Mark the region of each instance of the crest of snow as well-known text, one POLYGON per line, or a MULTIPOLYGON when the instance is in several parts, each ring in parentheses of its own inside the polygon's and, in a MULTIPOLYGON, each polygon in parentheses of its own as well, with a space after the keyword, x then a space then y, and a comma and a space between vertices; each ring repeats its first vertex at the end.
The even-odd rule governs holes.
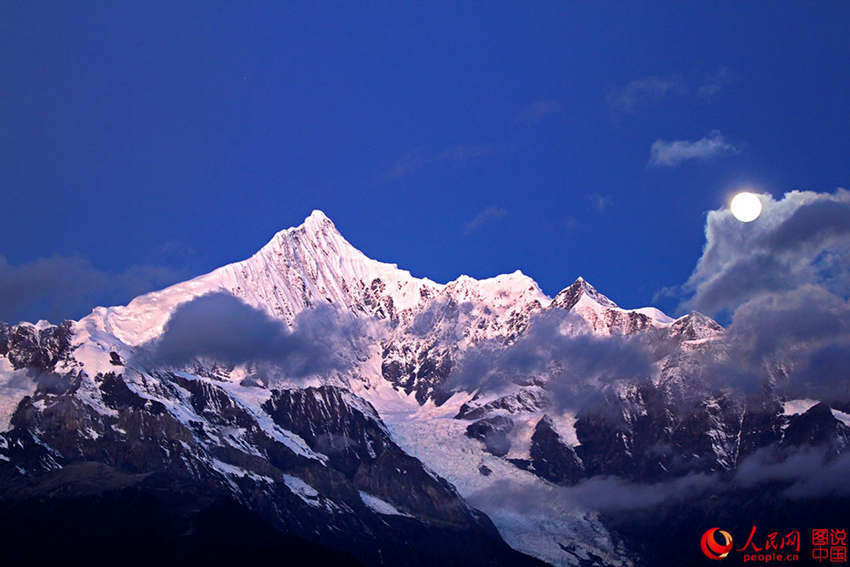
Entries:
POLYGON ((850 427, 850 414, 835 409, 831 409, 833 416, 845 425, 845 426, 850 427))
MULTIPOLYGON (((406 327, 424 309, 442 299, 465 310, 459 320, 449 317, 430 332, 429 336, 457 337, 450 342, 461 349, 480 340, 515 335, 521 331, 529 313, 552 302, 532 279, 519 271, 479 280, 464 275, 446 284, 440 284, 426 278, 418 278, 392 264, 372 260, 349 243, 321 211, 314 211, 301 225, 280 231, 253 256, 182 283, 134 298, 127 306, 98 307, 75 325, 75 341, 80 340, 75 356, 91 375, 116 369, 110 363, 110 352, 117 352, 125 361, 132 357, 134 348, 158 337, 176 307, 206 293, 223 291, 231 294, 281 320, 291 324, 298 313, 311 306, 326 303, 359 315, 372 315, 372 309, 378 309, 387 317, 391 311, 406 327)), ((599 323, 599 332, 605 332, 605 308, 623 311, 581 279, 576 282, 589 290, 576 306, 578 312, 599 323)), ((649 317, 655 326, 667 325, 670 318, 654 308, 635 310, 649 317)))
POLYGON ((646 315, 661 326, 665 326, 673 323, 675 319, 667 315, 660 310, 654 307, 644 307, 636 309, 632 311, 646 315))
POLYGON ((784 415, 789 416, 805 413, 806 412, 819 402, 817 400, 807 399, 795 399, 791 400, 785 401, 783 405, 783 411, 784 415))
POLYGON ((463 276, 447 284, 439 284, 427 278, 417 278, 395 265, 370 259, 344 239, 330 220, 321 211, 314 211, 301 225, 278 232, 270 242, 248 259, 221 267, 209 273, 164 289, 139 296, 125 306, 98 307, 80 322, 91 334, 100 331, 129 346, 138 346, 160 335, 169 317, 179 304, 208 293, 222 291, 230 293, 251 305, 289 323, 304 309, 323 302, 357 313, 363 313, 363 293, 378 279, 397 313, 410 313, 443 290, 457 301, 483 303, 498 314, 518 305, 536 300, 543 304, 549 301, 533 280, 519 271, 481 280, 463 276))
POLYGON ((466 275, 461 275, 455 280, 446 284, 445 288, 451 289, 454 298, 459 302, 468 301, 482 301, 491 307, 505 307, 516 302, 517 297, 522 296, 543 301, 548 299, 534 280, 517 269, 511 273, 478 280, 466 275))
MULTIPOLYGON (((130 359, 133 350, 123 343, 114 335, 110 333, 97 324, 98 320, 89 316, 73 324, 72 327, 74 347, 73 356, 74 360, 82 364, 88 374, 93 375, 122 370, 110 362, 110 352, 116 352, 125 360, 130 359)), ((60 371, 70 369, 61 362, 56 371, 60 371)))
POLYGON ((384 515, 392 515, 410 517, 410 515, 403 513, 398 510, 391 504, 375 496, 363 491, 359 491, 360 497, 364 504, 376 513, 384 515))

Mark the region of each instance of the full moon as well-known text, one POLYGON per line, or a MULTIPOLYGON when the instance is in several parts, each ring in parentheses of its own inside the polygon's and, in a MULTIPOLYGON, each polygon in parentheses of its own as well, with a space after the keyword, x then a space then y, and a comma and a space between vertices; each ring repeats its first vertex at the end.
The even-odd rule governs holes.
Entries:
POLYGON ((742 222, 751 222, 757 219, 760 215, 762 211, 762 205, 760 200, 756 194, 748 192, 740 192, 733 197, 730 204, 731 211, 735 218, 742 222))

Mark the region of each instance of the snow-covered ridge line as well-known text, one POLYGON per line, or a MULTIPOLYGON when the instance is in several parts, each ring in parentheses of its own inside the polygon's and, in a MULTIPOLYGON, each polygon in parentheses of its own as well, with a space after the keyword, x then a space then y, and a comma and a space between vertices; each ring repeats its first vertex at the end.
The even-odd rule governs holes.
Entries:
MULTIPOLYGON (((327 303, 356 314, 407 317, 437 295, 448 293, 459 301, 474 300, 492 303, 508 296, 538 302, 542 308, 559 299, 548 297, 533 279, 519 271, 478 280, 465 275, 443 285, 427 278, 418 278, 394 264, 381 262, 367 257, 344 238, 325 214, 315 209, 301 225, 278 231, 269 242, 249 258, 222 267, 187 281, 137 297, 126 306, 98 307, 79 323, 93 331, 101 331, 112 335, 128 346, 137 346, 158 336, 170 315, 179 304, 198 296, 217 291, 227 292, 289 324, 300 311, 321 303, 327 303)), ((655 308, 622 309, 578 277, 575 283, 586 289, 585 294, 601 307, 646 315, 657 325, 668 325, 674 320, 655 308)))

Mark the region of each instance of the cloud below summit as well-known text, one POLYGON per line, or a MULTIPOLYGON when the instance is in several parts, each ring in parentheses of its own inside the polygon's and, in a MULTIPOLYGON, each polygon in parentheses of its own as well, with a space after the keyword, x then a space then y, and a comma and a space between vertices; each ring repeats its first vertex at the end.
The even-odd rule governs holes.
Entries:
POLYGON ((569 311, 556 310, 535 314, 530 320, 528 330, 512 344, 506 347, 501 340, 484 341, 466 350, 448 380, 448 389, 479 390, 489 392, 498 392, 514 384, 523 384, 542 376, 548 377, 547 385, 556 406, 577 409, 597 398, 606 386, 621 380, 639 380, 650 375, 655 354, 641 339, 617 335, 599 336, 593 334, 585 321, 569 311))
POLYGON ((362 323, 325 305, 303 311, 297 316, 291 330, 282 322, 222 291, 201 296, 178 306, 167 323, 161 336, 145 346, 146 356, 153 362, 181 366, 203 357, 227 364, 261 363, 281 373, 284 377, 298 378, 346 369, 348 364, 337 354, 356 345, 366 336, 362 323))

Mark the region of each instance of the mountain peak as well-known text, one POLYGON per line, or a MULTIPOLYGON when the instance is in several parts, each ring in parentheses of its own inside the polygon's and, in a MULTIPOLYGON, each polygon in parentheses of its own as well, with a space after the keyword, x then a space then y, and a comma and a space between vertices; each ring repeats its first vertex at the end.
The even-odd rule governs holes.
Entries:
POLYGON ((311 232, 317 232, 322 230, 327 227, 331 227, 336 230, 333 221, 322 211, 318 209, 314 209, 304 220, 301 224, 288 230, 292 231, 301 230, 305 230, 311 232))
POLYGON ((590 284, 583 277, 579 276, 571 285, 565 288, 555 296, 551 305, 557 307, 568 310, 572 309, 579 301, 584 295, 601 306, 617 308, 616 304, 604 295, 599 292, 590 284))
POLYGON ((265 251, 272 250, 293 252, 297 249, 304 251, 304 246, 310 249, 308 254, 313 255, 317 253, 320 256, 328 254, 332 255, 363 256, 341 234, 331 219, 321 210, 315 209, 304 220, 301 224, 283 229, 276 233, 268 243, 254 255, 261 254, 265 251))
POLYGON ((709 317, 699 312, 691 311, 690 313, 677 319, 671 327, 671 332, 674 336, 682 338, 684 340, 698 340, 716 337, 725 333, 725 329, 715 321, 709 317))

